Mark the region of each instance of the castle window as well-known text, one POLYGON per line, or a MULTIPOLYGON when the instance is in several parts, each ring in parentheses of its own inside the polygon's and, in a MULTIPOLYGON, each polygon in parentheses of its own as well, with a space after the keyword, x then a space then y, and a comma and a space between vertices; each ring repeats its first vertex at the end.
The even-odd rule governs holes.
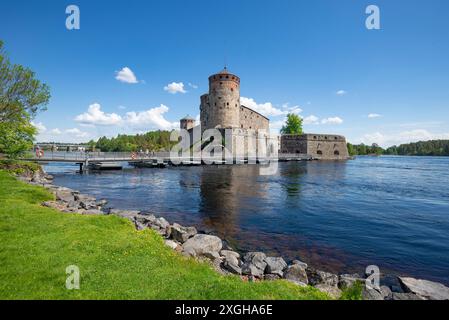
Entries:
POLYGON ((326 141, 328 138, 326 135, 325 137, 326 141))
POLYGON ((229 76, 226 76, 226 79, 229 79, 229 76))
POLYGON ((334 150, 334 155, 339 155, 339 151, 337 149, 335 152, 334 150))
POLYGON ((243 124, 241 124, 241 128, 243 128, 243 124))
POLYGON ((314 136, 314 139, 317 139, 317 136, 314 136))
POLYGON ((223 85, 223 82, 220 82, 220 85, 223 85))
POLYGON ((232 89, 231 87, 231 91, 234 91, 233 87, 232 89))
POLYGON ((337 140, 337 137, 334 137, 335 140, 337 140))
POLYGON ((229 106, 229 102, 227 102, 227 106, 229 106))
POLYGON ((323 154, 321 150, 318 150, 317 153, 318 155, 322 155, 323 154))

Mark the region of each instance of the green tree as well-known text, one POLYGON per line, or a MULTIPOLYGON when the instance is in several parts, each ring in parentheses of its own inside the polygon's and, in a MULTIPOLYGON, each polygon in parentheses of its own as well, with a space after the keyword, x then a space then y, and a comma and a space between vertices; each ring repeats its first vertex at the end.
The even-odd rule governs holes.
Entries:
POLYGON ((281 134, 288 134, 299 135, 303 134, 302 123, 302 118, 295 114, 291 113, 287 115, 287 118, 286 123, 281 129, 281 134))
POLYGON ((0 148, 0 152, 12 157, 16 156, 31 148, 34 136, 37 132, 31 123, 31 119, 40 111, 45 110, 50 98, 49 87, 35 78, 35 73, 29 69, 20 65, 12 64, 4 51, 3 42, 0 40, 0 129, 1 135, 0 148))

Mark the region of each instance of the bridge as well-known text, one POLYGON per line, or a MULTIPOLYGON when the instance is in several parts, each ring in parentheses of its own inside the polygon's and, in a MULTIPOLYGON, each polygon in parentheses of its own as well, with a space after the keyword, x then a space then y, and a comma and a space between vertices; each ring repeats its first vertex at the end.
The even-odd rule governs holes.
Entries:
MULTIPOLYGON (((174 157, 170 156, 170 152, 152 152, 147 154, 138 152, 70 152, 48 151, 41 154, 29 154, 20 160, 44 163, 56 162, 65 163, 73 163, 79 165, 81 170, 91 164, 96 164, 122 162, 127 162, 133 165, 148 164, 179 165, 219 164, 228 164, 225 159, 214 157, 174 157)), ((303 161, 314 160, 311 155, 303 154, 278 154, 278 157, 268 158, 244 157, 233 159, 233 164, 252 163, 265 163, 269 161, 303 161)))

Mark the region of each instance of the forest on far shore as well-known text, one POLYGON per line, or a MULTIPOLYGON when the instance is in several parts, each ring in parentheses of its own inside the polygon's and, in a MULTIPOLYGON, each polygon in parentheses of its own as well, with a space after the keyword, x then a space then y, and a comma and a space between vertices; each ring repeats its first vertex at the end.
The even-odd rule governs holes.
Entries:
POLYGON ((386 149, 382 148, 376 144, 370 146, 362 144, 358 145, 355 145, 348 143, 348 150, 350 155, 393 155, 416 156, 449 156, 449 140, 432 140, 428 141, 422 141, 413 143, 403 144, 397 146, 393 146, 386 149))

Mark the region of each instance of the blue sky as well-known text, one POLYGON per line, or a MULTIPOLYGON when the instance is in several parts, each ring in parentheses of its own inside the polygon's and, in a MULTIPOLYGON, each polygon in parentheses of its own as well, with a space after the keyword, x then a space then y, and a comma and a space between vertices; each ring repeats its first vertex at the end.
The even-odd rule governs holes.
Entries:
POLYGON ((52 98, 47 110, 33 121, 41 130, 38 140, 69 141, 84 141, 106 135, 141 132, 174 126, 179 119, 187 114, 199 115, 199 96, 207 91, 207 79, 209 75, 222 69, 226 59, 229 70, 241 76, 241 95, 246 103, 270 117, 273 131, 280 127, 288 110, 295 110, 304 118, 306 132, 344 134, 350 142, 379 143, 384 146, 411 141, 449 137, 449 0, 416 1, 410 0, 381 1, 331 0, 306 1, 216 0, 126 1, 5 1, 0 2, 0 36, 12 61, 32 68, 40 79, 51 86, 52 98), (380 9, 381 30, 368 30, 365 26, 365 7, 375 3, 380 9), (65 8, 71 4, 79 6, 81 13, 81 30, 67 30, 65 8), (123 76, 129 82, 117 81, 118 71, 129 69, 123 76))

